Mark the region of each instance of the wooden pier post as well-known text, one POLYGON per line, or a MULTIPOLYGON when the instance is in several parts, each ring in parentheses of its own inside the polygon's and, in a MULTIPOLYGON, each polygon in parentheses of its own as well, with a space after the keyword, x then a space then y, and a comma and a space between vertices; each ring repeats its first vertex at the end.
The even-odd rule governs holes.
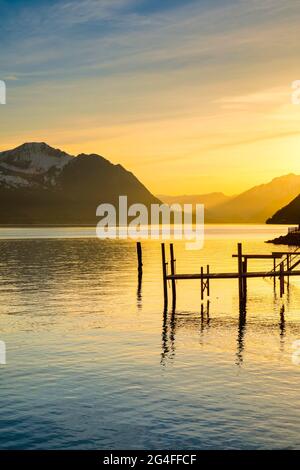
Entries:
POLYGON ((202 302, 201 304, 201 322, 203 325, 204 317, 204 306, 202 302))
POLYGON ((282 261, 280 264, 280 297, 282 297, 284 293, 284 276, 283 271, 284 273, 284 264, 282 261))
POLYGON ((238 250, 238 272, 239 290, 239 299, 240 303, 242 302, 244 298, 243 291, 243 275, 242 277, 243 272, 243 268, 242 249, 242 244, 240 243, 239 242, 237 246, 238 250))
MULTIPOLYGON (((207 295, 209 298, 210 294, 210 280, 208 276, 207 279, 207 283, 206 281, 207 291, 207 295)), ((207 275, 209 275, 209 265, 207 265, 207 275)))
POLYGON ((137 251, 138 267, 138 271, 139 275, 142 275, 143 270, 142 255, 142 249, 141 242, 137 242, 136 247, 137 251))
MULTIPOLYGON (((181 280, 200 280, 201 284, 201 301, 203 301, 205 296, 205 290, 207 293, 207 298, 210 294, 210 279, 237 279, 238 281, 240 308, 242 312, 245 311, 247 296, 247 282, 248 278, 272 278, 275 280, 277 276, 280 284, 280 297, 285 293, 285 277, 294 276, 300 276, 300 269, 297 270, 294 268, 300 264, 300 258, 294 262, 294 257, 288 252, 274 252, 271 254, 251 254, 243 253, 241 243, 237 244, 237 252, 231 256, 238 258, 238 271, 232 272, 210 272, 210 268, 207 264, 205 270, 202 265, 200 272, 180 274, 176 273, 174 250, 173 244, 170 244, 171 270, 171 274, 168 273, 165 250, 165 244, 161 243, 162 257, 163 282, 165 305, 168 301, 168 281, 171 281, 172 287, 173 299, 176 299, 176 283, 181 280), (274 269, 270 271, 248 271, 247 262, 252 259, 266 259, 273 260, 274 265, 274 269), (287 257, 282 262, 282 255, 289 255, 288 263, 289 269, 285 269, 287 257), (276 259, 281 259, 280 263, 276 265, 276 259)), ((300 251, 295 254, 300 257, 300 251)))
POLYGON ((166 310, 168 303, 168 295, 167 276, 167 266, 165 252, 165 244, 163 243, 161 244, 162 262, 163 280, 164 299, 164 306, 166 310))
MULTIPOLYGON (((276 269, 276 260, 274 257, 273 262, 273 269, 275 275, 276 269)), ((276 277, 274 274, 273 280, 274 288, 275 293, 276 291, 276 277)))
MULTIPOLYGON (((170 261, 171 275, 174 276, 175 274, 175 265, 174 248, 173 243, 171 243, 170 246, 170 261)), ((172 289, 172 293, 173 307, 173 309, 176 303, 176 281, 177 280, 173 279, 171 281, 172 289)))
POLYGON ((247 276, 246 278, 247 272, 247 259, 246 256, 242 264, 244 277, 243 278, 243 297, 244 301, 246 299, 247 289, 247 276))

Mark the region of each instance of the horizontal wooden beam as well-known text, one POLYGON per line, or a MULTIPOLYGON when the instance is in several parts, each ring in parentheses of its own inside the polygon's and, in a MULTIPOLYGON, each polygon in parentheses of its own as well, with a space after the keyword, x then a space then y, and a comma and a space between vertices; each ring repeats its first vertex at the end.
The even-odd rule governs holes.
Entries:
POLYGON ((276 251, 277 252, 272 252, 273 255, 278 255, 279 257, 279 255, 283 256, 290 255, 294 256, 299 255, 300 257, 300 250, 299 252, 283 251, 278 252, 276 251))
MULTIPOLYGON (((167 276, 166 279, 171 280, 178 280, 209 279, 235 279, 239 277, 238 273, 204 273, 201 277, 201 273, 187 274, 175 274, 174 276, 170 275, 167 276)), ((270 271, 272 272, 251 272, 243 273, 241 277, 252 278, 279 277, 279 272, 270 271)), ((290 271, 283 271, 281 274, 284 276, 300 276, 300 271, 294 271, 288 270, 290 271)))
MULTIPOLYGON (((268 259, 281 258, 282 256, 282 255, 278 253, 274 254, 273 253, 271 254, 256 254, 258 255, 252 254, 242 254, 242 257, 246 259, 268 259)), ((233 254, 232 256, 233 258, 237 258, 238 256, 237 254, 233 254)), ((300 256, 300 253, 299 254, 300 256)))

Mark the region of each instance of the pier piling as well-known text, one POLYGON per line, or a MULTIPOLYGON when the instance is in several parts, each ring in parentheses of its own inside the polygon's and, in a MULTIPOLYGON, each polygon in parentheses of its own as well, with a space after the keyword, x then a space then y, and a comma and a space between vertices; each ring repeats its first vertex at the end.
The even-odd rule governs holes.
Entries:
POLYGON ((242 264, 243 270, 243 299, 245 300, 247 292, 247 258, 245 258, 242 264))
POLYGON ((168 295, 167 276, 167 267, 165 251, 165 245, 163 242, 161 245, 162 262, 163 280, 164 301, 164 308, 167 308, 168 304, 168 295))
POLYGON ((285 289, 285 276, 289 284, 289 276, 300 276, 300 270, 295 269, 300 263, 300 251, 288 252, 273 252, 270 254, 247 254, 243 252, 241 243, 237 243, 237 253, 233 254, 233 257, 238 259, 238 270, 234 272, 211 272, 208 264, 205 271, 202 265, 200 272, 194 273, 176 273, 174 250, 173 244, 170 244, 170 261, 171 273, 168 275, 164 242, 161 246, 162 254, 163 284, 165 307, 168 301, 168 281, 171 281, 173 300, 173 306, 176 299, 176 282, 183 280, 200 280, 201 286, 201 301, 203 301, 205 296, 205 290, 208 298, 210 295, 210 280, 215 279, 238 279, 238 285, 240 308, 244 311, 247 298, 247 278, 273 278, 275 287, 275 281, 278 277, 280 286, 280 297, 283 296, 285 289), (273 263, 273 269, 269 271, 248 271, 248 260, 271 260, 273 263), (281 260, 277 265, 276 263, 277 258, 281 260))
POLYGON ((282 297, 284 293, 284 264, 282 261, 280 264, 280 297, 282 297))
POLYGON ((209 271, 209 265, 207 265, 207 280, 206 282, 207 294, 208 298, 210 295, 210 286, 209 271))
MULTIPOLYGON (((170 245, 170 263, 171 275, 174 276, 175 274, 175 263, 176 261, 174 255, 174 247, 172 242, 170 245)), ((172 291, 172 298, 173 308, 176 304, 176 281, 173 277, 171 281, 172 291)))
POLYGON ((203 272, 203 267, 201 267, 201 300, 205 299, 204 298, 204 287, 203 272))
POLYGON ((239 242, 237 246, 238 250, 238 273, 239 293, 239 299, 240 303, 242 302, 244 297, 243 292, 244 283, 243 280, 243 267, 242 248, 242 244, 240 243, 239 242))
POLYGON ((137 252, 138 266, 138 270, 139 276, 141 276, 143 271, 142 254, 142 249, 141 242, 137 242, 136 246, 137 252))

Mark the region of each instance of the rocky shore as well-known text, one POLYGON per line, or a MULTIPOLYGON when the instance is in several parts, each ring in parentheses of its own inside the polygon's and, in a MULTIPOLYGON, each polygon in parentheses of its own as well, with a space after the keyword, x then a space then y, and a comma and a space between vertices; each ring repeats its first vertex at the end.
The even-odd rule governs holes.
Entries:
POLYGON ((297 232, 292 232, 282 236, 275 238, 276 239, 266 241, 266 243, 271 243, 279 245, 285 245, 296 246, 300 246, 300 231, 295 231, 297 232))

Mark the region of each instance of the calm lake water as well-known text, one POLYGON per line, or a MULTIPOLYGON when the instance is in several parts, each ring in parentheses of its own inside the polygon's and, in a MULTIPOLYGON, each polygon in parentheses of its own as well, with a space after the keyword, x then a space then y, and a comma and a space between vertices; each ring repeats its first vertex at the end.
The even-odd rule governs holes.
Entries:
MULTIPOLYGON (((7 343, 7 364, 0 367, 0 449, 229 449, 300 448, 300 367, 292 363, 293 341, 300 339, 300 278, 291 278, 289 288, 281 300, 278 285, 275 293, 271 279, 252 279, 248 281, 248 296, 246 321, 239 317, 237 280, 212 281, 209 313, 205 302, 201 316, 200 281, 183 281, 178 284, 178 298, 176 314, 163 315, 160 248, 159 242, 143 241, 144 273, 141 289, 138 289, 135 243, 130 241, 101 241, 95 238, 95 230, 88 228, 71 228, 0 229, 0 339, 7 343)), ((186 251, 183 242, 175 243, 178 272, 199 272, 200 266, 209 263, 211 271, 236 270, 237 261, 230 256, 236 252, 236 243, 242 240, 244 252, 267 253, 282 247, 265 244, 264 240, 286 232, 288 228, 277 226, 207 226, 203 251, 186 251)), ((249 262, 249 269, 272 269, 272 263, 264 261, 249 262)))

